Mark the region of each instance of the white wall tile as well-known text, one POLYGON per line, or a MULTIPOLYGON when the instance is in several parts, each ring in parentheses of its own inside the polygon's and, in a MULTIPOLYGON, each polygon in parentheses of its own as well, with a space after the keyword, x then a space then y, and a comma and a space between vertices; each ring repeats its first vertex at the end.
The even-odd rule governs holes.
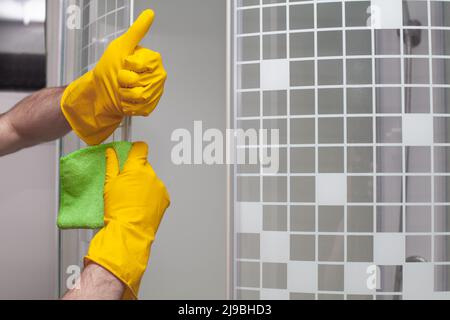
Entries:
POLYGON ((236 204, 235 221, 235 231, 238 233, 260 233, 262 230, 262 216, 263 212, 262 205, 257 203, 240 202, 236 204))
POLYGON ((289 261, 290 249, 290 240, 288 232, 261 232, 261 260, 264 262, 285 262, 289 261))
POLYGON ((404 299, 422 300, 427 299, 433 299, 434 283, 434 265, 429 263, 408 263, 403 266, 403 295, 404 299))
POLYGON ((397 29, 403 27, 403 5, 402 0, 388 0, 390 1, 382 0, 371 0, 371 16, 370 18, 372 26, 377 29, 397 29))
POLYGON ((432 295, 431 299, 436 300, 444 300, 448 301, 450 296, 448 292, 434 292, 432 295))
POLYGON ((405 236, 401 234, 383 234, 379 233, 374 235, 374 260, 377 265, 402 265, 405 261, 405 236))
POLYGON ((261 300, 289 300, 289 293, 287 290, 271 289, 262 289, 261 292, 261 300))
POLYGON ((432 115, 416 114, 407 114, 403 116, 403 141, 405 145, 412 146, 416 146, 431 145, 433 142, 433 119, 432 115))
POLYGON ((317 285, 318 281, 317 276, 317 269, 318 267, 316 262, 302 262, 290 261, 288 264, 288 288, 290 292, 309 293, 315 293, 317 290, 317 285))
POLYGON ((316 178, 316 197, 318 205, 344 205, 347 200, 347 180, 346 175, 342 174, 318 174, 316 178))
POLYGON ((374 294, 377 289, 370 289, 368 282, 371 276, 377 276, 376 272, 372 274, 369 268, 374 265, 370 263, 345 263, 345 275, 344 279, 345 283, 345 292, 349 294, 374 294))
POLYGON ((285 90, 289 88, 290 84, 290 66, 288 59, 279 59, 277 60, 266 60, 261 62, 261 90, 285 90))

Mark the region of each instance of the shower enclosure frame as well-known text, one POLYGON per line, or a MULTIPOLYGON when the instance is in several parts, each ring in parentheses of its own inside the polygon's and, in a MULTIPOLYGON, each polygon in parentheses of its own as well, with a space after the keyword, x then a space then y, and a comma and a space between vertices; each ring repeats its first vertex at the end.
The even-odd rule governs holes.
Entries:
MULTIPOLYGON (((229 301, 235 299, 235 290, 236 286, 235 279, 235 261, 236 244, 234 240, 234 216, 235 182, 235 164, 227 164, 227 206, 226 211, 227 217, 226 234, 227 238, 226 241, 227 245, 226 252, 227 255, 226 260, 227 264, 226 269, 226 296, 229 301)), ((226 127, 230 129, 235 129, 235 108, 234 89, 235 80, 234 63, 235 51, 234 32, 235 28, 234 10, 234 0, 226 0, 226 48, 227 52, 226 57, 226 104, 227 112, 226 127)))
MULTIPOLYGON (((47 21, 46 30, 47 34, 52 34, 51 42, 47 36, 48 73, 48 86, 64 86, 73 79, 77 77, 78 67, 77 62, 78 48, 77 47, 80 36, 77 31, 67 32, 65 17, 70 13, 66 12, 68 5, 73 4, 84 3, 83 0, 47 0, 47 21)), ((86 245, 94 235, 96 231, 90 230, 80 230, 64 231, 58 230, 56 242, 58 247, 57 260, 58 269, 57 276, 57 288, 55 288, 56 296, 61 298, 67 290, 65 282, 68 275, 66 270, 68 265, 76 265, 82 268, 82 252, 86 250, 86 245), (64 241, 63 232, 71 239, 64 241)), ((72 133, 67 137, 60 140, 58 144, 56 157, 59 166, 59 159, 64 153, 79 149, 84 146, 80 139, 72 133)), ((113 140, 116 138, 125 141, 130 141, 132 137, 132 118, 126 117, 120 128, 120 132, 118 136, 115 132, 113 140)), ((125 5, 129 11, 127 27, 133 23, 134 19, 134 0, 126 0, 125 5)), ((59 173, 57 176, 57 187, 56 194, 57 208, 59 208, 59 173)), ((81 15, 84 8, 81 8, 81 15)), ((115 25, 116 31, 117 34, 117 25, 115 25)))
MULTIPOLYGON (((62 66, 62 46, 63 42, 62 35, 62 28, 63 18, 61 0, 56 1, 50 0, 46 0, 46 23, 45 27, 46 33, 47 70, 47 87, 56 87, 61 86, 62 66)), ((61 275, 60 255, 61 251, 60 244, 60 232, 58 229, 55 233, 54 245, 56 250, 56 262, 55 260, 56 269, 54 295, 55 298, 61 298, 61 281, 60 273, 61 275)), ((55 208, 59 208, 59 174, 57 174, 55 184, 57 187, 55 190, 55 208)), ((61 142, 56 143, 55 162, 57 165, 56 172, 59 172, 59 163, 61 146, 61 142)), ((55 212, 54 221, 56 221, 58 212, 55 212)))

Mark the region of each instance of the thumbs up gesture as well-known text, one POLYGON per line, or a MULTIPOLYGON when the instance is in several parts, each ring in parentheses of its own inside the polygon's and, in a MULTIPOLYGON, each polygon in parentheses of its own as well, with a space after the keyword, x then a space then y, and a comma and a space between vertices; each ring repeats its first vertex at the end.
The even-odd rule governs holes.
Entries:
POLYGON ((72 128, 80 138, 90 145, 95 145, 104 141, 115 131, 122 121, 124 116, 148 116, 156 107, 163 93, 167 74, 164 68, 160 54, 145 48, 140 47, 139 44, 149 30, 154 20, 154 14, 152 10, 145 10, 127 32, 110 44, 94 69, 69 85, 65 91, 61 100, 61 109, 72 128))

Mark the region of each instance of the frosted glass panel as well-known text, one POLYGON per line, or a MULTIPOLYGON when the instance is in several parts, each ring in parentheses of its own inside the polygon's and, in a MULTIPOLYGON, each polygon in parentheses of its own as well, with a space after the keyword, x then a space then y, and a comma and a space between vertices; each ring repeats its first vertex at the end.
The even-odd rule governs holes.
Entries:
POLYGON ((449 75, 449 3, 442 1, 422 0, 418 1, 384 0, 358 1, 294 1, 284 2, 256 0, 250 2, 234 1, 234 64, 235 124, 246 122, 249 128, 281 128, 282 138, 276 147, 287 152, 280 160, 286 170, 268 174, 258 166, 251 171, 235 171, 235 208, 240 208, 239 217, 251 216, 243 233, 240 220, 235 220, 235 276, 235 297, 239 298, 250 289, 254 297, 272 296, 297 299, 403 299, 450 298, 449 270, 450 254, 448 176, 449 169, 448 100, 450 90, 449 75), (376 281, 374 286, 367 286, 371 274, 376 281), (244 208, 259 208, 248 213, 244 208))

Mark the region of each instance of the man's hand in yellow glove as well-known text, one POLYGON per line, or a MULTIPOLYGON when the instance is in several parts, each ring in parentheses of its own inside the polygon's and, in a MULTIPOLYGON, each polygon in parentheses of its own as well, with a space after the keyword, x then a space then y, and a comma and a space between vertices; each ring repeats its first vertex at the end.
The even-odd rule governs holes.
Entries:
POLYGON ((94 69, 69 85, 65 91, 61 100, 61 108, 72 129, 89 145, 99 144, 108 138, 120 124, 124 116, 148 116, 156 107, 164 91, 164 86, 167 75, 162 63, 162 59, 159 53, 138 46, 152 25, 154 18, 153 10, 145 10, 131 28, 123 35, 111 43, 94 69))
POLYGON ((92 262, 101 266, 113 274, 127 286, 123 299, 137 299, 141 279, 147 267, 152 244, 164 213, 170 203, 169 195, 163 183, 157 176, 147 160, 148 148, 145 143, 135 143, 122 172, 120 172, 118 159, 113 149, 107 149, 107 169, 104 194, 105 208, 105 226, 92 240, 88 253, 85 259, 86 265, 92 262))

